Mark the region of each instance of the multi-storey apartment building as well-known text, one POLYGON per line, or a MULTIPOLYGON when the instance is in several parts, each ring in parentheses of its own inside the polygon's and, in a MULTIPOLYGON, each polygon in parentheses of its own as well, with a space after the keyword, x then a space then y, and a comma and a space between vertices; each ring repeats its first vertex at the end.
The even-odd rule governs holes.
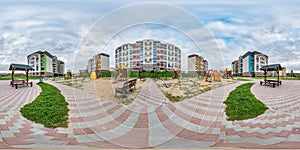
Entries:
POLYGON ((57 56, 53 56, 52 58, 52 62, 53 72, 54 76, 58 74, 58 63, 57 56))
POLYGON ((236 60, 232 62, 232 67, 231 65, 232 69, 232 74, 233 76, 237 76, 238 74, 238 60, 236 60))
POLYGON ((156 40, 149 39, 145 39, 140 41, 136 41, 136 43, 127 43, 120 46, 116 48, 115 53, 115 66, 116 68, 122 64, 127 68, 132 69, 138 69, 151 70, 155 69, 166 70, 173 70, 176 68, 180 69, 181 67, 181 49, 176 46, 172 44, 168 43, 164 43, 156 40))
POLYGON ((89 73, 94 72, 99 73, 101 71, 108 71, 109 69, 109 55, 104 53, 100 53, 95 55, 91 58, 93 59, 89 59, 87 67, 87 69, 89 73))
POLYGON ((49 52, 45 51, 37 51, 27 56, 27 64, 35 69, 29 73, 29 75, 34 76, 62 76, 64 73, 64 62, 61 61, 57 59, 57 57, 50 54, 49 52))
POLYGON ((251 52, 249 51, 243 55, 239 57, 238 64, 238 75, 247 76, 263 76, 263 71, 260 70, 261 67, 268 64, 268 56, 259 52, 255 51, 251 52))
POLYGON ((90 59, 88 61, 87 69, 86 69, 88 72, 89 73, 93 72, 92 71, 92 61, 94 60, 90 59))
POLYGON ((29 75, 34 76, 52 76, 53 74, 53 70, 52 57, 53 57, 50 53, 46 51, 42 52, 43 51, 37 51, 27 56, 28 65, 35 69, 29 73, 29 75))
POLYGON ((203 75, 207 72, 208 68, 208 61, 206 60, 201 56, 194 54, 188 56, 188 72, 190 73, 194 73, 196 72, 202 75, 203 75))
POLYGON ((59 60, 57 62, 57 69, 58 71, 57 76, 63 76, 65 71, 65 63, 63 61, 59 60))

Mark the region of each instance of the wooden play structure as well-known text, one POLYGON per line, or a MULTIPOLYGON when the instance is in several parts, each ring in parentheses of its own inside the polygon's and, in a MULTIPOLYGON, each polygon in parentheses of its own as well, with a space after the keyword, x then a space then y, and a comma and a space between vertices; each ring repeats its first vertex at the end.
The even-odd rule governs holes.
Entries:
POLYGON ((15 86, 16 89, 19 87, 17 86, 26 85, 26 86, 31 85, 31 88, 33 83, 31 82, 29 82, 28 77, 28 73, 31 69, 32 70, 34 69, 30 66, 22 64, 11 64, 9 68, 9 70, 12 70, 12 81, 11 79, 10 84, 13 88, 15 86), (26 73, 26 80, 15 80, 14 77, 14 71, 25 71, 26 73))
POLYGON ((207 74, 206 75, 206 82, 210 82, 214 81, 221 82, 221 77, 220 73, 216 70, 209 70, 207 74))
POLYGON ((229 68, 225 68, 223 76, 224 79, 229 79, 229 78, 233 79, 231 70, 229 68))
POLYGON ((264 81, 260 81, 260 85, 265 84, 263 85, 267 85, 268 84, 273 86, 271 87, 275 88, 276 84, 278 86, 282 84, 282 81, 281 83, 280 78, 279 71, 283 69, 282 68, 280 64, 273 64, 271 65, 267 65, 260 68, 260 70, 263 70, 264 72, 264 81), (277 75, 277 80, 273 80, 267 79, 267 72, 270 71, 276 71, 277 75))
POLYGON ((65 79, 72 79, 72 72, 69 68, 67 71, 67 74, 65 75, 65 79))
POLYGON ((179 77, 180 72, 180 68, 174 68, 174 72, 173 79, 178 79, 179 77))

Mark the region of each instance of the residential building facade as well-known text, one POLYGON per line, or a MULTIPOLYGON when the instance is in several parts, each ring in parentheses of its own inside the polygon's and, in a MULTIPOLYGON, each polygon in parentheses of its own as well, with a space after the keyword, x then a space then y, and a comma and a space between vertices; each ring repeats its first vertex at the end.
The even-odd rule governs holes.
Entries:
POLYGON ((94 55, 91 60, 90 58, 88 62, 87 69, 88 73, 94 72, 99 73, 101 71, 108 71, 109 69, 109 55, 104 53, 101 53, 94 55))
POLYGON ((59 70, 58 72, 58 63, 57 56, 53 56, 52 58, 52 62, 53 72, 54 76, 58 74, 59 70))
POLYGON ((63 76, 65 71, 65 63, 63 61, 59 60, 57 62, 57 67, 58 73, 54 76, 63 76))
POLYGON ((28 74, 31 76, 62 76, 64 73, 64 62, 58 60, 56 56, 54 56, 48 52, 46 51, 37 51, 27 56, 27 64, 35 69, 28 74))
POLYGON ((206 74, 206 73, 208 70, 208 61, 203 58, 203 57, 196 54, 193 54, 188 56, 188 72, 191 73, 197 73, 202 75, 206 74))
POLYGON ((29 73, 29 75, 34 76, 52 76, 53 74, 53 70, 52 57, 53 57, 50 53, 46 51, 42 52, 43 51, 37 51, 27 56, 27 61, 29 66, 30 66, 35 69, 29 73))
POLYGON ((92 71, 92 61, 94 60, 90 59, 88 61, 87 69, 86 69, 88 72, 89 73, 93 72, 92 71))
POLYGON ((239 75, 251 77, 252 76, 263 76, 263 71, 260 70, 261 67, 267 65, 268 63, 268 56, 260 52, 255 51, 251 52, 249 51, 243 55, 239 57, 238 64, 238 73, 239 75))
POLYGON ((232 62, 232 67, 231 65, 232 71, 232 75, 234 76, 238 76, 238 61, 240 60, 236 60, 232 62))
POLYGON ((181 67, 181 49, 176 46, 172 44, 168 43, 164 43, 156 40, 150 39, 143 39, 145 40, 137 41, 134 43, 127 43, 120 46, 116 48, 115 53, 115 67, 118 68, 118 66, 123 65, 127 68, 132 69, 154 70, 153 69, 165 70, 170 71, 168 70, 173 70, 176 68, 180 69, 181 67))

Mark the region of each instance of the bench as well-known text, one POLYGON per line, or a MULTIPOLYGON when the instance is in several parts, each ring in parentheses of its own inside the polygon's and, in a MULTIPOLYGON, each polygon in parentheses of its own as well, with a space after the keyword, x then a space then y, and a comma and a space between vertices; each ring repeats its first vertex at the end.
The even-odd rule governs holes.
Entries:
POLYGON ((263 80, 265 81, 260 81, 260 85, 264 84, 262 83, 267 84, 271 84, 274 89, 276 85, 278 86, 282 84, 282 82, 277 80, 263 80))
POLYGON ((32 88, 32 82, 27 82, 24 80, 12 80, 14 81, 10 81, 10 85, 13 87, 14 87, 14 85, 17 90, 18 86, 23 85, 27 85, 28 86, 30 84, 32 88))
POLYGON ((115 90, 115 95, 117 95, 117 93, 123 94, 122 95, 122 96, 128 91, 131 89, 135 90, 136 89, 136 85, 137 79, 134 79, 124 82, 123 86, 119 88, 118 86, 115 90))

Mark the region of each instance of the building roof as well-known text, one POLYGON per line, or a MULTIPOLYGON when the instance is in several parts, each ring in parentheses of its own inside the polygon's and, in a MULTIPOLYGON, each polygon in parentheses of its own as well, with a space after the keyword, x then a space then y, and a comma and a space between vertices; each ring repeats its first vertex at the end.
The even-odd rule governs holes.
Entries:
POLYGON ((52 58, 54 56, 52 55, 47 51, 42 52, 44 51, 38 51, 36 52, 35 52, 31 54, 28 55, 27 57, 28 57, 35 54, 45 54, 52 58))
POLYGON ((188 58, 195 57, 202 57, 196 54, 192 54, 188 56, 188 58))
POLYGON ((231 63, 233 64, 238 63, 238 60, 235 60, 231 63))
POLYGON ((99 53, 99 55, 103 55, 104 56, 109 57, 109 55, 104 53, 99 53))
POLYGON ((22 64, 11 64, 9 68, 9 70, 19 70, 23 71, 30 70, 34 70, 31 66, 22 64))
POLYGON ((260 70, 267 71, 276 71, 278 68, 278 70, 282 70, 282 68, 280 64, 270 64, 272 65, 267 65, 260 68, 260 70))
POLYGON ((251 54, 258 54, 265 55, 267 58, 268 56, 262 53, 257 51, 253 51, 253 52, 248 51, 248 52, 241 56, 242 59, 246 57, 251 54))

